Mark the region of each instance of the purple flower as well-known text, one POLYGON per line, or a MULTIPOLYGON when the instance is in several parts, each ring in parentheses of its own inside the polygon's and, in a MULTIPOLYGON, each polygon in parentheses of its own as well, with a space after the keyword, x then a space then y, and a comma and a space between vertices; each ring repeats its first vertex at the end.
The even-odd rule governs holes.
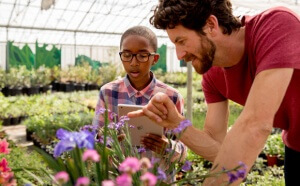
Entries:
POLYGON ((246 173, 246 169, 241 169, 243 170, 237 170, 237 172, 236 176, 243 179, 244 177, 245 179, 246 173))
POLYGON ((153 165, 159 162, 160 160, 160 158, 151 157, 151 164, 153 165))
POLYGON ((56 134, 58 139, 60 139, 60 140, 57 144, 54 149, 54 157, 56 157, 60 156, 63 152, 72 150, 74 148, 77 146, 79 148, 84 148, 93 149, 94 147, 94 138, 95 134, 94 132, 86 131, 74 132, 70 132, 66 130, 63 129, 59 129, 56 134))
POLYGON ((192 163, 189 161, 185 161, 184 166, 183 164, 182 170, 186 172, 190 170, 191 168, 192 163))
MULTIPOLYGON (((113 142, 115 141, 110 137, 108 135, 106 138, 106 145, 107 147, 111 147, 113 142)), ((98 141, 99 143, 104 144, 104 136, 101 136, 98 141)))
POLYGON ((230 184, 237 180, 238 178, 234 173, 230 172, 228 172, 227 175, 229 178, 229 182, 230 184))
POLYGON ((137 172, 140 168, 140 164, 138 159, 134 157, 127 157, 119 166, 119 170, 122 172, 129 173, 133 173, 137 172))
POLYGON ((88 186, 90 182, 89 178, 85 177, 79 177, 76 182, 76 185, 74 186, 88 186))
POLYGON ((157 177, 151 173, 147 172, 141 176, 140 179, 142 181, 146 184, 143 184, 149 186, 153 186, 155 185, 157 181, 157 177))
POLYGON ((102 114, 104 114, 106 110, 107 109, 101 107, 98 109, 96 109, 96 113, 97 115, 102 114))
POLYGON ((98 125, 85 125, 79 129, 81 130, 79 131, 87 131, 85 130, 89 131, 96 132, 97 128, 98 130, 98 125))
POLYGON ((109 119, 112 120, 110 121, 115 120, 113 119, 117 117, 117 114, 113 112, 112 111, 109 115, 109 119))
POLYGON ((108 124, 108 128, 118 130, 118 131, 123 128, 125 124, 129 119, 127 116, 121 116, 119 120, 119 122, 115 123, 116 122, 112 122, 108 124))
POLYGON ((59 172, 54 176, 54 178, 57 183, 62 185, 63 184, 68 182, 69 180, 69 176, 67 172, 63 171, 59 172))
POLYGON ((131 176, 129 176, 129 175, 125 173, 121 175, 116 178, 116 184, 119 186, 131 186, 132 180, 131 176))
POLYGON ((146 149, 144 147, 140 147, 139 149, 138 147, 138 153, 141 153, 139 154, 146 152, 146 149))
POLYGON ((168 133, 171 133, 176 134, 180 133, 187 128, 187 127, 192 125, 193 124, 189 121, 191 120, 184 120, 182 121, 181 121, 178 127, 174 129, 168 131, 168 133))
POLYGON ((120 121, 125 122, 125 121, 129 121, 131 119, 127 116, 121 116, 120 119, 120 121))
POLYGON ((100 156, 96 150, 92 149, 87 149, 83 154, 83 158, 82 156, 83 161, 91 160, 91 161, 95 162, 99 162, 100 160, 100 156))
POLYGON ((115 129, 116 127, 115 128, 116 124, 115 122, 112 122, 108 124, 108 128, 111 129, 115 129))
POLYGON ((102 186, 114 186, 114 182, 111 180, 103 180, 102 182, 102 186))
POLYGON ((242 162, 239 162, 239 164, 241 167, 241 169, 237 170, 237 172, 236 176, 243 179, 244 178, 245 178, 247 170, 247 166, 242 162))
POLYGON ((247 167, 244 163, 240 161, 239 164, 242 168, 247 169, 247 167))
POLYGON ((166 174, 162 169, 158 167, 157 172, 157 179, 160 180, 166 180, 167 178, 166 174))
POLYGON ((116 129, 119 130, 124 127, 125 123, 130 120, 129 119, 127 116, 121 116, 118 123, 116 125, 116 129))

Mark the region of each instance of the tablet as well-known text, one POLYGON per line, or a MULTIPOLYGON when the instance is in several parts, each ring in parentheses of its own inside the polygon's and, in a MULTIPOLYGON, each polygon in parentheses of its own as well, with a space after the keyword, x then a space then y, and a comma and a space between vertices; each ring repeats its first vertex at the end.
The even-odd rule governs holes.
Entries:
MULTIPOLYGON (((163 135, 163 127, 158 125, 147 117, 146 116, 142 116, 140 117, 134 118, 130 118, 130 119, 127 124, 134 126, 133 129, 131 126, 129 129, 131 140, 132 145, 138 146, 142 145, 140 143, 141 137, 147 135, 145 134, 150 133, 155 134, 161 136, 163 135)), ((119 104, 118 105, 118 115, 119 119, 122 116, 126 116, 128 112, 135 111, 143 108, 143 106, 139 105, 119 104)))

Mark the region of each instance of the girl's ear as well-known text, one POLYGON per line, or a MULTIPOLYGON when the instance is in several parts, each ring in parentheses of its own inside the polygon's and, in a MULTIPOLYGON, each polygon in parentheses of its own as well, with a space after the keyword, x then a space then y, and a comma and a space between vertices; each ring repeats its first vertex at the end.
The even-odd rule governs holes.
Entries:
POLYGON ((154 56, 154 59, 152 65, 155 65, 159 59, 160 56, 157 52, 154 56))

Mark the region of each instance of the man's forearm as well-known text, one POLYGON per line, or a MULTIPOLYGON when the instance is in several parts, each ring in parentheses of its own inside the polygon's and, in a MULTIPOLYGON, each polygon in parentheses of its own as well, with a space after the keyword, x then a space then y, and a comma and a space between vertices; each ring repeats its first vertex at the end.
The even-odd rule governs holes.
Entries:
MULTIPOLYGON (((237 167, 241 161, 243 163, 247 166, 247 173, 252 166, 256 159, 258 155, 261 151, 268 136, 270 131, 266 127, 265 129, 256 127, 245 127, 247 126, 240 123, 235 125, 226 136, 218 154, 214 162, 214 166, 217 165, 217 167, 211 172, 220 172, 223 168, 227 169, 231 169, 237 167)), ((205 180, 204 185, 220 185, 224 183, 224 182, 228 182, 228 176, 225 174, 221 176, 213 178, 209 178, 205 180)), ((241 178, 232 184, 237 185, 243 180, 241 178)), ((267 124, 264 125, 267 126, 267 124)))
POLYGON ((180 142, 181 141, 194 152, 197 154, 210 161, 214 161, 214 160, 218 153, 219 149, 221 145, 218 141, 214 140, 211 136, 204 131, 199 130, 192 126, 188 127, 187 128, 180 138, 180 142))

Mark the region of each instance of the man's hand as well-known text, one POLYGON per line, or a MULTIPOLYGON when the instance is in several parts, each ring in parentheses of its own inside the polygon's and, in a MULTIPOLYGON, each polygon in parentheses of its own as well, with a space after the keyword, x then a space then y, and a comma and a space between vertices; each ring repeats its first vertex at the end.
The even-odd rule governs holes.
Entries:
POLYGON ((147 149, 149 149, 154 152, 158 154, 164 154, 167 147, 169 147, 169 143, 167 138, 164 136, 160 136, 153 134, 148 134, 141 139, 141 144, 147 149))
POLYGON ((166 94, 162 93, 156 93, 152 98, 147 105, 144 106, 142 110, 134 111, 127 114, 128 118, 133 118, 142 116, 146 116, 155 122, 159 125, 164 127, 170 129, 176 128, 181 121, 185 118, 177 111, 176 107, 172 101, 166 94))

